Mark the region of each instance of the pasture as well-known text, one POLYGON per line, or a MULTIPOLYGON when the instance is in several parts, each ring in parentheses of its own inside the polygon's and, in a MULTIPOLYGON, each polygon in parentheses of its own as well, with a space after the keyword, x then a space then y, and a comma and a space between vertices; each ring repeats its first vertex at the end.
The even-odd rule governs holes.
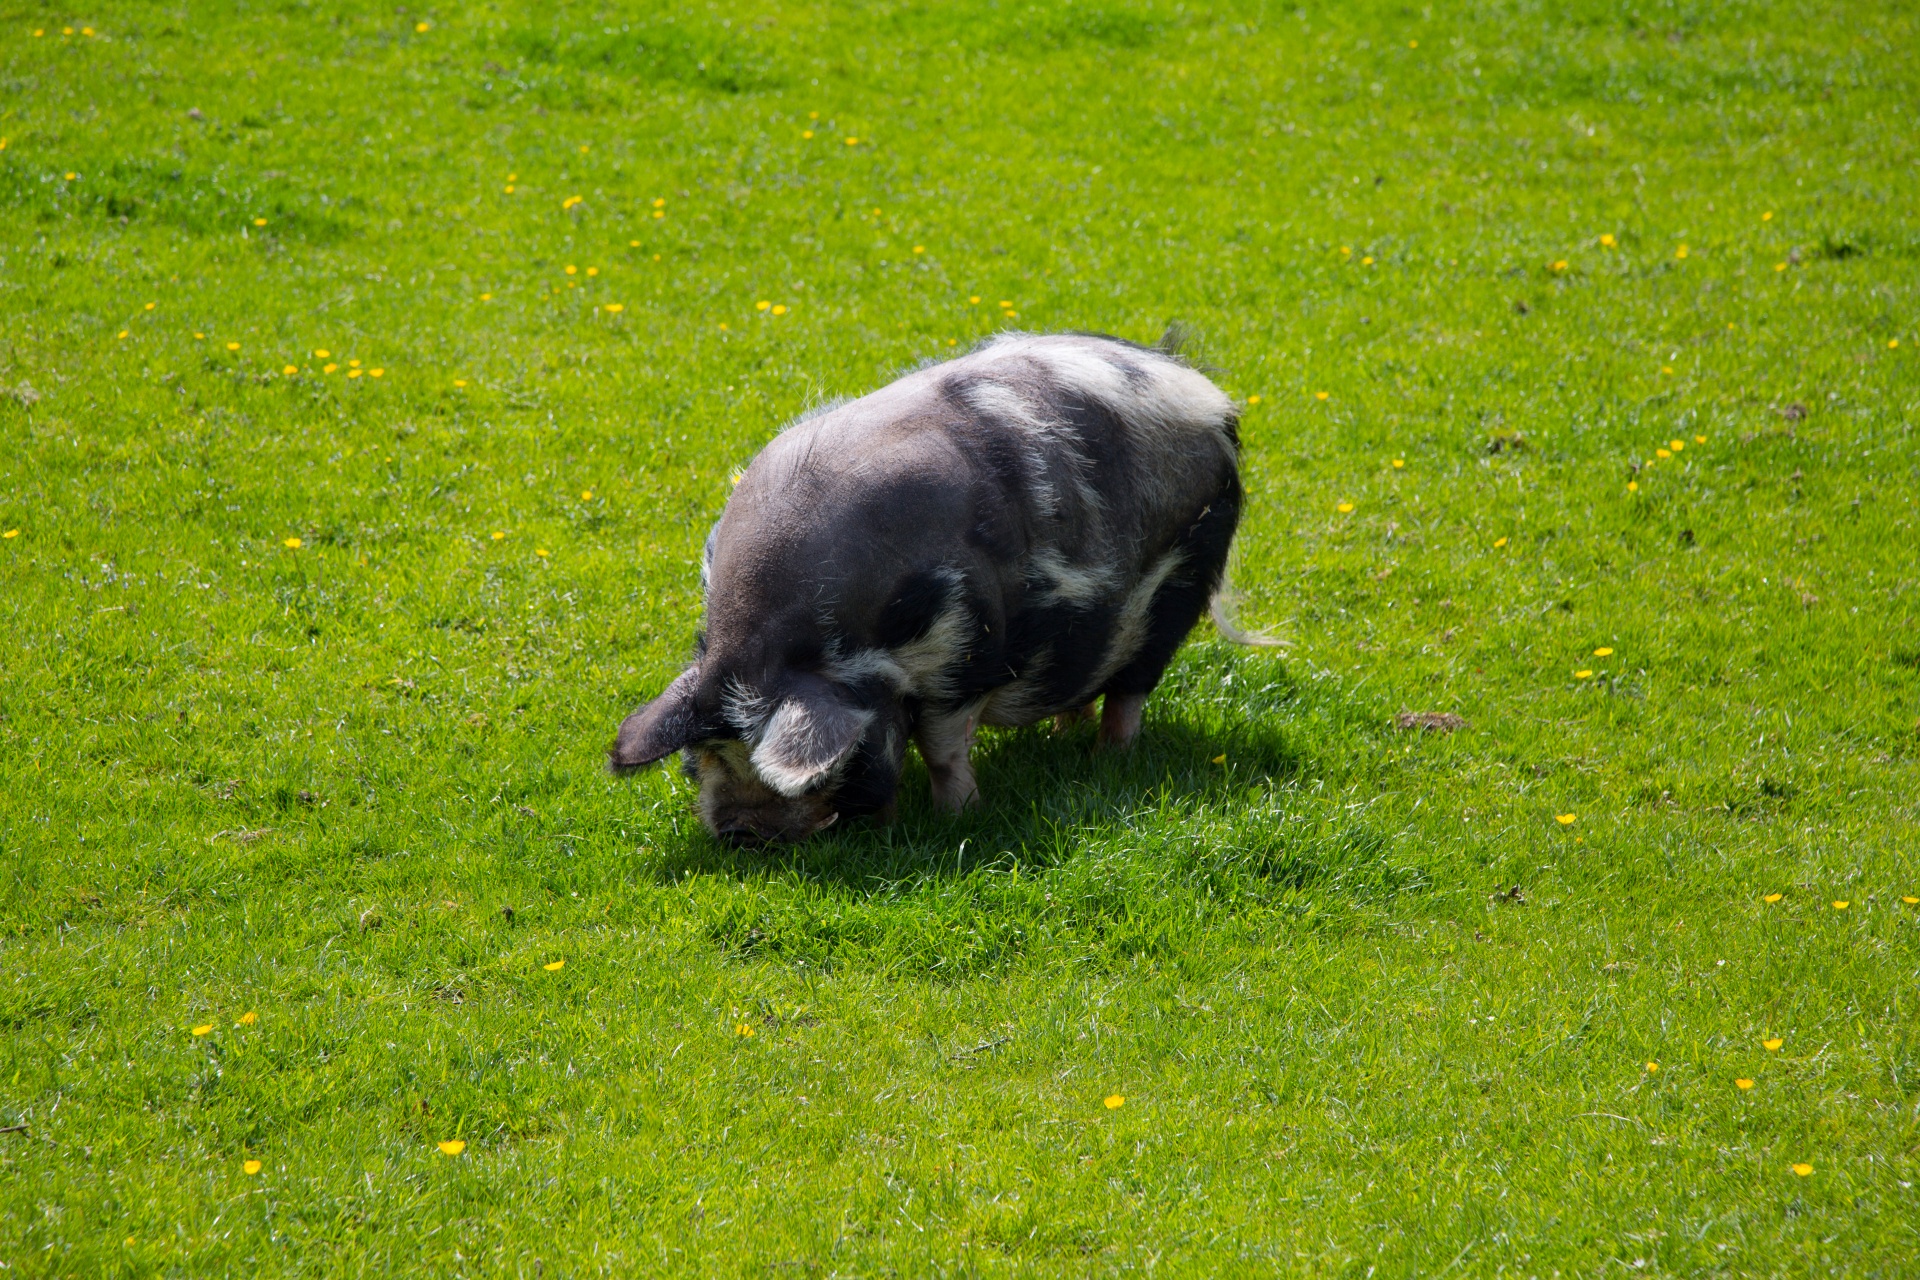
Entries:
POLYGON ((0 24, 0 1269, 16 1275, 1900 1275, 1920 1266, 1920 110, 1920 17, 1903 4, 1266 5, 1217 0, 399 6, 114 2, 84 13, 13 3, 0 24), (699 625, 698 550, 737 470, 790 416, 1006 329, 1092 329, 1152 342, 1172 320, 1240 402, 1248 503, 1233 564, 1239 617, 1290 641, 1281 654, 1194 632, 1125 757, 1093 751, 1091 729, 989 733, 974 755, 986 804, 958 820, 933 813, 917 762, 893 826, 854 825, 790 850, 734 851, 707 838, 673 769, 617 780, 603 766, 614 726, 680 669, 699 625))

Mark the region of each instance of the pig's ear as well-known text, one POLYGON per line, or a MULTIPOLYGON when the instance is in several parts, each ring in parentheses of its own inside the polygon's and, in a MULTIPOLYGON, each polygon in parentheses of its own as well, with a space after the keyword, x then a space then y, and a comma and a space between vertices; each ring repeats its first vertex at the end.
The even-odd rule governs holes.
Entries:
POLYGON ((699 669, 690 668, 673 681, 658 698, 642 706, 624 720, 609 754, 609 765, 615 773, 623 773, 650 765, 698 740, 697 716, 694 702, 699 669))
POLYGON ((813 787, 856 748, 873 714, 848 704, 831 684, 817 678, 804 676, 795 681, 767 721, 750 760, 763 781, 783 795, 795 798, 813 787))

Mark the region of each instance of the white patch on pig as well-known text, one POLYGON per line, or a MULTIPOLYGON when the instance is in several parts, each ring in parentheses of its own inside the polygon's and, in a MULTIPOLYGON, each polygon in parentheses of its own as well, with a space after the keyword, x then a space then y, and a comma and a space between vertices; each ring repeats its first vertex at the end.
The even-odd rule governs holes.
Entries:
POLYGON ((722 714, 748 744, 757 741, 763 727, 773 712, 773 704, 761 694, 736 679, 728 682, 722 694, 722 714))
POLYGON ((871 711, 861 710, 854 714, 861 728, 843 747, 821 739, 814 712, 796 699, 782 701, 765 723, 759 742, 751 754, 752 767, 761 779, 781 795, 793 798, 837 776, 873 717, 871 711))
POLYGON ((1083 608, 1092 606, 1108 596, 1115 586, 1116 574, 1110 567, 1101 565, 1085 566, 1071 564, 1057 549, 1043 547, 1034 551, 1028 561, 1028 580, 1040 587, 1038 598, 1042 604, 1069 604, 1083 608))
POLYGON ((1145 640, 1150 623, 1152 602, 1167 578, 1182 564, 1184 556, 1177 549, 1160 557, 1135 584, 1118 612, 1109 645, 1095 676, 1081 697, 1069 700, 1070 704, 1082 703, 1105 686, 1114 675, 1137 655, 1145 640))

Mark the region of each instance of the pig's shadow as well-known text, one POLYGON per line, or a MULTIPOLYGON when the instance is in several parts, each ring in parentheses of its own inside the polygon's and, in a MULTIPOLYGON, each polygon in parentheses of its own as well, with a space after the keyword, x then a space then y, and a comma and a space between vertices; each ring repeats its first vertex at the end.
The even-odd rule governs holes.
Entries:
POLYGON ((891 824, 862 820, 797 845, 740 850, 700 832, 666 850, 657 870, 662 881, 697 873, 742 877, 774 871, 868 891, 905 880, 960 874, 985 864, 1055 865, 1101 833, 1128 827, 1144 811, 1234 804, 1250 791, 1322 774, 1322 760, 1306 745, 1311 733, 1272 714, 1244 720, 1216 709, 1174 705, 1164 717, 1150 713, 1139 739, 1125 752, 1098 747, 1092 724, 1057 732, 1048 727, 986 732, 972 753, 983 802, 959 817, 938 812, 931 804, 925 767, 913 754, 901 783, 898 818, 891 824))

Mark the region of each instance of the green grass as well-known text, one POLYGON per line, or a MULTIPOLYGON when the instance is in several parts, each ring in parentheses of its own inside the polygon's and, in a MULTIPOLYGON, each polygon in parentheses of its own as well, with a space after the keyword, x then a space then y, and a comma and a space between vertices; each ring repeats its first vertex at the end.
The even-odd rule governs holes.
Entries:
POLYGON ((0 1128, 0 1234, 9 1274, 691 1274, 1884 1275, 1920 1264, 1920 790, 1920 229, 1920 22, 1905 4, 1459 6, 1072 3, 365 8, 108 3, 83 17, 14 4, 0 28, 0 501, 0 772, 0 1128), (898 822, 758 855, 711 843, 671 770, 617 782, 602 757, 617 720, 677 670, 698 624, 697 549, 738 468, 793 414, 1009 326, 1153 336, 1183 320, 1227 391, 1244 399, 1248 508, 1234 569, 1244 618, 1292 639, 1283 657, 1195 634, 1126 759, 1095 755, 1088 732, 991 734, 977 754, 986 807, 956 822, 931 812, 915 765, 898 822), (1451 737, 1395 729, 1400 710, 1463 715, 1451 737))

